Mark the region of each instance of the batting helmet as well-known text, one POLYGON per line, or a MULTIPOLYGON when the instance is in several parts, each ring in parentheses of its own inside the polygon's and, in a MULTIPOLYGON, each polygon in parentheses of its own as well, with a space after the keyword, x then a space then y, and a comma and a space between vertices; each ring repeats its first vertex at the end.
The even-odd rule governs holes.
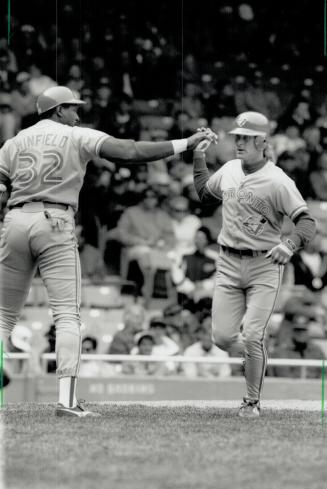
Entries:
POLYGON ((36 103, 38 114, 40 115, 58 106, 63 104, 76 105, 81 105, 87 103, 76 98, 72 91, 68 88, 63 86, 56 86, 48 89, 43 92, 38 98, 36 103))
POLYGON ((235 120, 235 128, 228 133, 231 134, 238 135, 257 136, 261 136, 265 137, 269 132, 269 122, 267 118, 262 114, 258 112, 248 111, 250 112, 244 112, 237 116, 235 120))

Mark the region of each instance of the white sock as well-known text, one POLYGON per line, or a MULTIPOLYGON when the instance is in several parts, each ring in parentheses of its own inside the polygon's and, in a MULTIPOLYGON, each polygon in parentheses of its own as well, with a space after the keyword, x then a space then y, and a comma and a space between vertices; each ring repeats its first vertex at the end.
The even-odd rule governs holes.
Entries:
POLYGON ((77 405, 76 392, 76 377, 64 377, 59 379, 59 402, 66 407, 74 407, 77 405))

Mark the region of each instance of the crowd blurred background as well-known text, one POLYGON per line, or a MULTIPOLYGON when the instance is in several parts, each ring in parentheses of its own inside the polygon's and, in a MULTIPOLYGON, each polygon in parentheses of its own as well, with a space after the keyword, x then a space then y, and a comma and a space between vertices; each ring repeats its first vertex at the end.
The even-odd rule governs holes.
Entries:
MULTIPOLYGON (((207 164, 212 173, 234 156, 233 139, 227 135, 235 116, 242 111, 255 110, 264 113, 271 120, 271 140, 276 162, 296 183, 318 222, 318 233, 312 244, 293 257, 285 271, 283 287, 267 340, 271 356, 297 358, 321 358, 327 353, 327 114, 326 69, 323 41, 323 13, 313 9, 308 0, 285 4, 277 1, 204 0, 200 5, 179 1, 160 2, 127 0, 101 2, 101 9, 87 1, 48 2, 46 12, 42 0, 13 4, 10 21, 10 43, 6 37, 0 38, 0 138, 1 144, 20 130, 36 122, 35 99, 46 88, 59 84, 67 86, 88 103, 79 111, 82 126, 102 130, 115 137, 156 141, 186 137, 200 126, 210 126, 219 136, 220 143, 207 149, 207 164)), ((216 240, 221 226, 221 206, 200 206, 192 181, 192 154, 186 154, 149 164, 118 166, 107 160, 97 159, 89 163, 76 219, 83 278, 100 292, 114 277, 134 281, 138 297, 137 304, 123 306, 121 320, 97 329, 88 328, 84 331, 83 352, 96 352, 212 356, 225 354, 212 345, 209 332, 211 299, 217 252, 216 240)), ((226 366, 200 364, 184 367, 172 364, 114 364, 87 362, 82 367, 82 375, 122 373, 163 374, 180 373, 203 376, 228 376, 239 372, 226 366)), ((55 328, 46 323, 45 345, 32 341, 35 330, 28 327, 28 314, 25 310, 25 319, 13 335, 13 351, 31 351, 31 343, 38 344, 38 352, 53 351, 55 328)), ((280 368, 268 371, 270 375, 300 376, 300 369, 280 368)), ((291 232, 292 222, 285 220, 283 237, 291 232)), ((8 19, 3 15, 1 32, 8 32, 8 19)), ((319 372, 308 369, 306 375, 319 376, 319 372)), ((106 308, 106 295, 98 308, 106 308)))

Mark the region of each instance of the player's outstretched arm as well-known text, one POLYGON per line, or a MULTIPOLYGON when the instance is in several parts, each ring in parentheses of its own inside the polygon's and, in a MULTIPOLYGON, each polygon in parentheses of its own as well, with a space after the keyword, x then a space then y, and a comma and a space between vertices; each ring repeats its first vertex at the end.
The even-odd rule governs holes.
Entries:
POLYGON ((201 141, 206 140, 211 142, 215 139, 216 135, 209 130, 198 132, 188 138, 176 140, 159 142, 146 142, 144 141, 136 142, 132 140, 126 140, 109 137, 102 144, 99 154, 100 157, 107 159, 116 163, 147 162, 153 161, 181 153, 187 150, 193 150, 201 141))
MULTIPOLYGON (((198 195, 201 202, 206 203, 211 203, 217 200, 208 190, 206 185, 209 179, 209 172, 206 163, 205 152, 211 143, 211 140, 203 140, 198 144, 194 150, 193 155, 193 173, 194 185, 198 195)), ((213 140, 216 144, 217 139, 213 140)))

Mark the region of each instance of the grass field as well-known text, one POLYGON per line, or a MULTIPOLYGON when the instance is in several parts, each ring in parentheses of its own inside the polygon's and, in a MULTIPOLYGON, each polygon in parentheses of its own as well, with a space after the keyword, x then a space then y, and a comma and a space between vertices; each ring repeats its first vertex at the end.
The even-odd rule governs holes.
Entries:
POLYGON ((262 416, 256 420, 237 418, 235 409, 192 405, 149 405, 127 404, 88 405, 104 415, 100 418, 76 419, 54 418, 54 405, 26 404, 8 406, 0 413, 5 432, 2 444, 5 454, 5 489, 78 489, 232 489, 236 488, 259 489, 325 488, 327 484, 327 424, 323 426, 320 411, 277 410, 265 409, 262 416))

